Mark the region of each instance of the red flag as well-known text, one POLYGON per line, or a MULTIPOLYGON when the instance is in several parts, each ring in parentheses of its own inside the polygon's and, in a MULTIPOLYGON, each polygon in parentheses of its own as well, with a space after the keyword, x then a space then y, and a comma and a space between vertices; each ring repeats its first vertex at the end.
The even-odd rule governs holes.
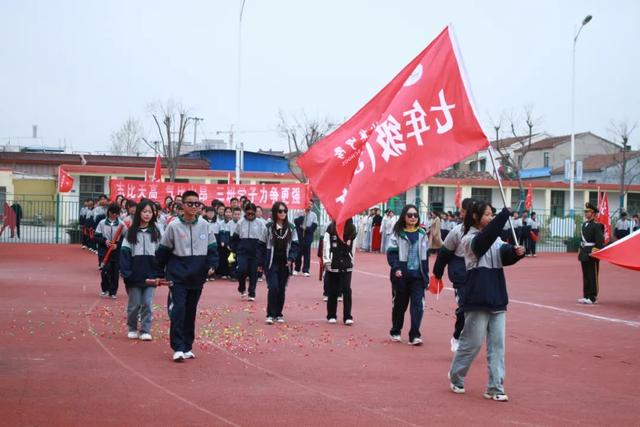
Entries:
POLYGON ((144 182, 149 182, 150 180, 148 173, 148 172, 145 168, 145 173, 144 182))
POLYGON ((235 184, 234 179, 231 172, 229 172, 228 175, 228 184, 235 184))
POLYGON ((598 251, 592 253, 592 256, 601 260, 605 260, 611 263, 622 267, 640 271, 640 258, 638 255, 640 252, 640 231, 637 231, 625 237, 598 251))
POLYGON ((533 200, 533 190, 530 183, 528 190, 525 202, 525 210, 530 211, 532 210, 533 200))
POLYGON ((157 155, 155 163, 154 168, 152 179, 153 182, 161 182, 162 173, 161 168, 161 159, 160 155, 157 155))
POLYGON ((596 221, 600 223, 604 226, 604 239, 606 244, 610 241, 611 233, 610 215, 609 214, 608 197, 605 191, 600 198, 600 203, 598 207, 599 212, 596 216, 596 221))
POLYGON ((63 193, 69 192, 72 188, 74 183, 74 179, 63 169, 59 166, 58 181, 58 192, 63 193))
POLYGON ((341 228, 348 218, 375 204, 398 194, 488 145, 488 141, 479 124, 470 101, 458 54, 452 42, 449 27, 444 30, 384 88, 350 119, 332 133, 314 145, 296 161, 308 178, 313 191, 341 228))
POLYGON ((454 199, 454 203, 457 209, 460 210, 461 208, 461 199, 462 201, 461 193, 461 189, 460 182, 458 182, 457 185, 454 199))

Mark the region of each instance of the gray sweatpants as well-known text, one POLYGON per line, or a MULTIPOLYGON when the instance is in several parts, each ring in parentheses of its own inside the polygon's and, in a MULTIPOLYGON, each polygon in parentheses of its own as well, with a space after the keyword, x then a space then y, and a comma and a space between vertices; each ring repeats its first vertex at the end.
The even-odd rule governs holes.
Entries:
POLYGON ((452 383, 460 387, 464 387, 464 380, 474 359, 480 350, 485 337, 487 342, 488 381, 486 391, 490 393, 504 393, 504 386, 505 366, 504 362, 505 344, 505 330, 506 312, 493 313, 488 311, 470 311, 465 313, 465 319, 464 328, 461 334, 458 349, 454 356, 450 370, 450 378, 452 383))
POLYGON ((127 317, 127 323, 129 332, 134 332, 138 330, 138 317, 140 316, 141 323, 140 332, 143 333, 150 333, 152 317, 152 302, 156 288, 152 286, 148 286, 146 287, 127 287, 126 289, 128 294, 127 317))

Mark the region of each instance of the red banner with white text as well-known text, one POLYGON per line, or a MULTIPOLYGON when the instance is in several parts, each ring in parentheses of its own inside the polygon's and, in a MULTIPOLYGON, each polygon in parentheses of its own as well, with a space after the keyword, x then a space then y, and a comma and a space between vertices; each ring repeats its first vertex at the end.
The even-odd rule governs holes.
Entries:
POLYGON ((122 195, 126 198, 138 201, 143 198, 159 201, 162 205, 167 196, 174 198, 188 190, 196 191, 199 195, 201 201, 208 205, 216 198, 228 205, 231 198, 245 196, 252 202, 265 208, 269 208, 275 201, 282 201, 291 209, 303 209, 309 199, 306 186, 302 184, 258 184, 254 185, 246 184, 235 185, 223 184, 175 183, 167 182, 146 182, 144 181, 111 179, 110 184, 110 195, 113 200, 118 195, 122 195))

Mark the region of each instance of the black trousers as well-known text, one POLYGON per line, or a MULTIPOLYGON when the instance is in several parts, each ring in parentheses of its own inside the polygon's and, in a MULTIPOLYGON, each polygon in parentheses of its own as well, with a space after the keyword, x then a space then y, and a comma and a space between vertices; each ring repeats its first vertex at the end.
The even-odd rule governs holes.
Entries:
POLYGON ((238 256, 237 260, 238 268, 238 282, 239 280, 238 292, 244 293, 246 289, 246 280, 249 279, 248 297, 256 297, 256 288, 258 276, 257 272, 258 260, 254 257, 242 256, 238 256))
POLYGON ((300 273, 301 267, 303 273, 310 273, 310 268, 311 248, 312 242, 300 242, 300 252, 295 262, 295 271, 300 273))
POLYGON ((266 275, 268 291, 267 317, 282 317, 284 313, 282 313, 285 302, 286 289, 289 275, 289 267, 285 264, 273 264, 266 275))
POLYGON ((107 292, 111 296, 117 294, 119 283, 119 266, 118 262, 119 254, 115 253, 112 253, 107 264, 102 267, 101 274, 101 288, 102 292, 107 292))
POLYGON ((454 329, 453 336, 456 340, 459 339, 465 323, 465 318, 464 313, 459 306, 463 296, 464 288, 462 286, 454 287, 454 290, 458 306, 455 311, 456 319, 454 329))
POLYGON ((582 261, 581 263, 583 276, 583 297, 595 302, 597 299, 599 288, 598 278, 599 270, 599 260, 582 261))
POLYGON ((218 246, 219 258, 218 267, 216 273, 217 275, 224 276, 230 276, 230 270, 229 266, 228 259, 230 253, 228 248, 225 244, 225 246, 218 246))
POLYGON ((352 318, 351 312, 352 306, 352 295, 351 284, 352 272, 331 272, 327 271, 325 274, 327 278, 326 284, 327 284, 328 297, 327 306, 327 319, 337 318, 337 300, 340 293, 342 293, 343 299, 343 321, 345 321, 352 318))
POLYGON ((170 290, 168 300, 170 319, 170 345, 173 350, 186 352, 192 350, 192 346, 195 338, 195 322, 197 311, 197 306, 202 292, 202 288, 188 288, 183 285, 174 283, 170 290))
POLYGON ((420 328, 424 310, 424 299, 426 284, 421 278, 406 277, 392 282, 393 307, 392 308, 392 327, 390 331, 390 335, 400 335, 404 322, 405 313, 410 303, 410 308, 411 328, 409 332, 409 339, 417 338, 421 337, 420 328))

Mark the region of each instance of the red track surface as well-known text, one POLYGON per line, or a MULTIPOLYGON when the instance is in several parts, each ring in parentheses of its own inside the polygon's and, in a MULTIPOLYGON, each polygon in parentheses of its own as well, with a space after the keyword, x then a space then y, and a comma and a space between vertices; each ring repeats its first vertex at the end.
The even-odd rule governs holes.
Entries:
POLYGON ((222 280, 206 284, 198 319, 197 359, 178 364, 170 362, 171 352, 167 342, 166 289, 157 291, 153 342, 127 341, 124 311, 126 296, 122 289, 117 301, 100 299, 96 257, 73 246, 0 245, 0 321, 2 325, 0 355, 0 413, 3 425, 331 425, 369 426, 526 424, 531 425, 637 425, 640 421, 640 275, 602 263, 600 305, 585 308, 574 303, 580 295, 581 273, 575 255, 542 255, 506 269, 511 302, 507 319, 507 365, 506 388, 511 400, 507 403, 486 401, 482 396, 487 375, 484 350, 477 358, 467 379, 465 396, 449 392, 446 374, 452 357, 448 344, 453 325, 454 299, 448 289, 437 300, 429 293, 422 331, 425 345, 418 348, 387 341, 390 318, 390 292, 386 262, 381 255, 359 254, 353 284, 355 326, 327 325, 318 278, 293 278, 288 289, 285 325, 264 326, 265 284, 260 282, 256 304, 240 303, 234 284, 222 280))

